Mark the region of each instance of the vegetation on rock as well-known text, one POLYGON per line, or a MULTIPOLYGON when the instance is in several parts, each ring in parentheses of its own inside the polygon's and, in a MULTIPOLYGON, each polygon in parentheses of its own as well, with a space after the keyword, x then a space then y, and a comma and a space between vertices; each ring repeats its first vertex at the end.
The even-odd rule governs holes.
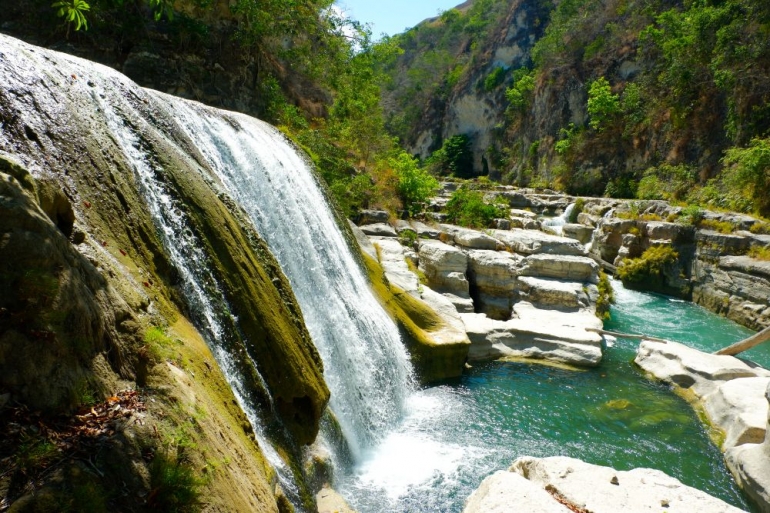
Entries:
POLYGON ((495 219, 507 216, 508 209, 507 205, 496 197, 494 202, 486 201, 484 193, 461 185, 452 195, 445 208, 448 221, 457 225, 474 228, 486 228, 491 227, 495 219))
POLYGON ((679 255, 674 249, 669 246, 653 246, 644 251, 641 257, 633 259, 626 260, 618 267, 617 271, 618 275, 624 283, 639 283, 647 281, 652 282, 660 282, 663 278, 664 271, 667 267, 677 263, 679 255))

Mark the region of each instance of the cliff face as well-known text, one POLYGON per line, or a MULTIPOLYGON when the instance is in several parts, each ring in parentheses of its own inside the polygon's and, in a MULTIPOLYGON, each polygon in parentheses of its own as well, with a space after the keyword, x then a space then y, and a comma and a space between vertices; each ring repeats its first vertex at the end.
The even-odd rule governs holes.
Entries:
MULTIPOLYGON (((645 174, 661 177, 666 166, 681 166, 691 188, 719 175, 727 167, 722 159, 729 147, 743 148, 754 138, 765 138, 768 128, 766 110, 770 92, 763 82, 767 79, 770 49, 761 35, 770 25, 770 12, 765 4, 752 0, 733 0, 717 5, 684 3, 672 0, 559 2, 506 0, 477 2, 427 21, 395 39, 405 52, 388 70, 394 79, 385 104, 390 114, 390 127, 413 152, 425 158, 453 134, 467 134, 473 142, 474 170, 515 184, 558 187, 574 194, 634 197, 645 174)), ((698 198, 703 202, 720 203, 706 192, 698 198)), ((722 202, 721 207, 738 208, 738 202, 722 202)), ((735 192, 736 185, 729 185, 721 191, 735 192)))
POLYGON ((531 65, 531 49, 543 32, 548 11, 541 2, 526 0, 507 0, 496 2, 467 2, 438 18, 427 20, 397 39, 404 52, 388 69, 393 81, 384 91, 383 102, 388 118, 389 127, 399 135, 409 151, 424 158, 441 147, 443 141, 455 135, 469 135, 474 155, 474 169, 478 175, 490 165, 505 117, 506 103, 504 84, 510 84, 511 71, 531 65), (455 10, 459 18, 451 15, 455 10))
MULTIPOLYGON (((120 440, 115 453, 134 470, 106 470, 98 459, 104 489, 124 478, 140 498, 131 509, 153 508, 152 453, 172 450, 200 467, 219 461, 233 461, 233 474, 249 491, 211 493, 220 510, 273 510, 290 507, 275 483, 276 475, 261 453, 251 427, 199 332, 183 316, 196 310, 196 299, 185 285, 184 269, 170 256, 172 252, 157 214, 158 202, 173 205, 165 214, 184 219, 182 239, 196 240, 206 259, 194 265, 209 267, 211 280, 203 286, 221 302, 214 307, 223 324, 220 343, 228 358, 228 373, 240 378, 239 399, 258 412, 293 468, 299 468, 299 445, 313 442, 330 393, 323 379, 321 360, 309 337, 291 288, 268 249, 235 203, 219 190, 193 146, 158 99, 111 70, 1 36, 0 99, 0 262, 0 395, 14 411, 37 410, 44 418, 72 413, 128 389, 147 386, 148 418, 139 416, 113 429, 120 440), (152 183, 165 192, 150 202, 152 183), (152 175, 141 176, 140 167, 145 165, 152 175), (191 440, 182 445, 180 431, 191 440)), ((30 471, 19 466, 6 490, 6 501, 41 499, 35 485, 13 481, 30 478, 30 471)), ((206 483, 228 491, 226 472, 206 483)), ((311 501, 300 472, 300 500, 311 501)), ((15 462, 14 447, 3 447, 15 462)))

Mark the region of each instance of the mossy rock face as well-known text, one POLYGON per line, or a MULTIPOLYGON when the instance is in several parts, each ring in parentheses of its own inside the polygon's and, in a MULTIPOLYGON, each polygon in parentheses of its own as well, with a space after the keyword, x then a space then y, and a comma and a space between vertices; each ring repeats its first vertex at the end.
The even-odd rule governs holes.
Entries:
POLYGON ((438 343, 432 338, 432 334, 442 329, 445 322, 429 307, 404 291, 388 282, 379 263, 365 253, 363 256, 373 288, 386 309, 399 326, 416 373, 421 382, 426 383, 443 379, 460 376, 464 368, 470 345, 468 341, 453 343, 438 343))
POLYGON ((81 403, 83 395, 103 393, 105 382, 111 379, 93 360, 99 355, 107 356, 114 375, 131 379, 133 366, 130 356, 132 337, 119 334, 119 325, 133 318, 130 310, 90 262, 73 247, 61 231, 42 210, 33 197, 15 178, 0 171, 0 235, 0 261, 4 262, 0 275, 0 388, 10 391, 16 399, 34 408, 49 412, 66 411, 81 403))

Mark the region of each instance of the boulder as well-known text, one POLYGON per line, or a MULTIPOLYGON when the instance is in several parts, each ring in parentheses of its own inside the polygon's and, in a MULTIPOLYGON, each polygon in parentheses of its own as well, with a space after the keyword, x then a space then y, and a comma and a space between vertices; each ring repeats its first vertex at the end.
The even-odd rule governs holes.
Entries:
POLYGON ((692 242, 695 231, 694 227, 678 223, 652 221, 644 223, 643 230, 644 235, 649 239, 654 239, 667 240, 676 243, 692 242))
POLYGON ((531 513, 570 513, 570 509, 556 501, 554 497, 546 490, 517 473, 508 471, 498 471, 485 479, 466 501, 463 513, 509 513, 516 511, 531 513))
POLYGON ((598 283, 599 266, 594 260, 588 257, 544 254, 529 255, 524 260, 520 275, 525 276, 543 277, 582 282, 598 283))
POLYGON ((341 495, 333 489, 325 485, 316 495, 316 498, 318 513, 356 513, 355 509, 352 509, 341 495))
POLYGON ((468 359, 472 361, 490 360, 507 356, 541 359, 580 366, 597 366, 602 357, 601 347, 602 339, 598 334, 585 331, 585 327, 601 327, 601 322, 588 311, 569 313, 536 309, 531 304, 519 302, 514 308, 517 318, 506 321, 500 321, 489 318, 483 314, 460 314, 471 343, 468 359))
POLYGON ((695 238, 699 255, 714 258, 727 255, 739 255, 747 252, 751 244, 751 237, 747 236, 732 234, 724 234, 716 231, 708 230, 697 230, 695 238))
POLYGON ((594 243, 592 247, 592 252, 596 253, 601 259, 607 262, 613 262, 617 256, 622 243, 623 235, 629 232, 632 227, 636 226, 636 221, 632 220, 615 218, 603 218, 599 225, 598 229, 594 236, 594 243))
POLYGON ((423 240, 419 245, 420 270, 425 274, 429 286, 438 292, 449 293, 464 299, 469 299, 469 286, 465 274, 468 267, 468 260, 466 254, 457 248, 439 241, 423 240))
MULTIPOLYGON (((593 513, 645 513, 652 512, 683 513, 738 513, 742 511, 702 491, 686 486, 676 479, 658 470, 639 468, 628 471, 618 471, 613 468, 589 464, 577 459, 564 457, 537 458, 525 456, 517 459, 509 470, 523 476, 573 507, 573 511, 589 511, 593 513)), ((510 504, 515 504, 515 496, 509 495, 510 504)), ((519 511, 514 508, 509 511, 519 511)))
POLYGON ((486 250, 470 250, 468 254, 469 269, 468 278, 475 297, 477 310, 495 319, 505 320, 509 318, 516 293, 517 278, 523 258, 511 253, 486 250))
POLYGON ((491 236, 503 243, 507 249, 517 253, 526 255, 544 253, 549 254, 586 256, 586 251, 582 244, 575 240, 548 234, 535 230, 513 229, 509 231, 491 230, 491 236))
POLYGON ((411 224, 412 227, 416 232, 420 238, 438 240, 442 232, 437 228, 428 225, 419 221, 412 221, 411 224))
POLYGON ((577 224, 567 223, 562 228, 562 232, 565 236, 576 240, 583 244, 590 242, 593 232, 593 228, 582 224, 577 224))
POLYGON ((375 224, 361 225, 360 228, 362 232, 369 236, 388 237, 397 237, 396 231, 393 227, 388 224, 384 223, 377 223, 375 224))
POLYGON ((583 283, 569 282, 549 278, 519 277, 518 281, 519 287, 519 297, 523 300, 542 306, 571 309, 588 308, 590 304, 588 289, 584 290, 583 283))

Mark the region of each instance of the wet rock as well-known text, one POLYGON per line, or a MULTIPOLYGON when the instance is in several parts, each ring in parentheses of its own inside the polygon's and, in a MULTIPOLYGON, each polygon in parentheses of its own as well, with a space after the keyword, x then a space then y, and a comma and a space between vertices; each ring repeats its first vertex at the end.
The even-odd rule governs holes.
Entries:
POLYGON ((591 240, 593 232, 593 228, 580 224, 573 224, 567 223, 562 228, 563 235, 576 240, 583 244, 587 244, 591 240))

